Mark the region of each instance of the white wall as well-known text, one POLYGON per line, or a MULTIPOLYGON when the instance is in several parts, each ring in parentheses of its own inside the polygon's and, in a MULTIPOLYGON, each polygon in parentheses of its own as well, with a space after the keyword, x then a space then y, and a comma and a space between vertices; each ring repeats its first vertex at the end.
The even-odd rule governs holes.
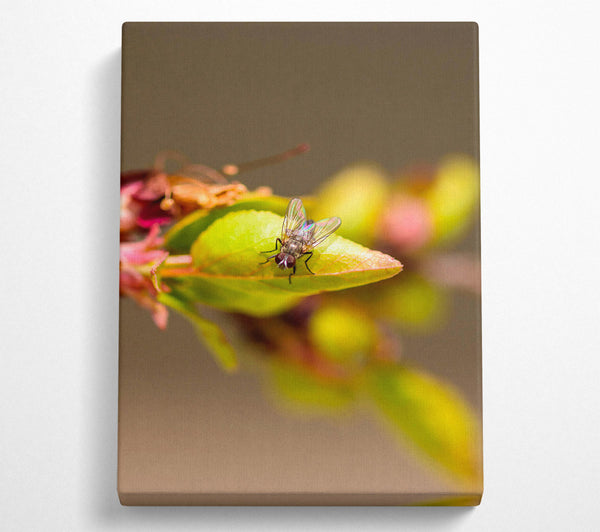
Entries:
POLYGON ((596 509, 600 484, 600 418, 598 385, 600 368, 600 238, 598 143, 600 88, 596 13, 592 2, 422 2, 316 2, 307 0, 282 3, 204 2, 16 2, 4 0, 0 12, 0 121, 2 194, 1 211, 1 345, 0 528, 4 530, 217 530, 230 528, 272 530, 338 529, 483 530, 599 530, 600 516, 596 509), (482 506, 476 509, 438 508, 322 508, 318 509, 208 508, 121 508, 116 497, 117 334, 117 189, 114 177, 119 170, 120 24, 127 20, 287 20, 474 20, 480 23, 484 295, 484 422, 486 487, 482 506))

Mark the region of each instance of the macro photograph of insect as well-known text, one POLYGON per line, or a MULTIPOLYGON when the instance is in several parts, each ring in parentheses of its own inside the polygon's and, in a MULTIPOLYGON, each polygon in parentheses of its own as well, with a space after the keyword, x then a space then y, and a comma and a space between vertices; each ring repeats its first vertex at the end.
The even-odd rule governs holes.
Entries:
POLYGON ((306 212, 301 199, 295 198, 290 201, 284 218, 281 235, 275 240, 279 247, 266 253, 273 251, 279 251, 267 258, 266 263, 273 259, 279 268, 292 271, 289 275, 290 285, 292 276, 296 273, 296 261, 305 256, 304 264, 309 273, 315 275, 307 264, 313 255, 313 249, 333 233, 341 224, 340 218, 332 217, 315 222, 306 218, 306 212))
POLYGON ((392 492, 401 504, 477 504, 482 490, 478 127, 475 118, 476 41, 471 24, 160 24, 126 24, 123 51, 123 150, 120 195, 120 492, 183 493, 187 490, 262 493, 283 485, 286 493, 392 492), (148 81, 160 70, 161 86, 148 81))

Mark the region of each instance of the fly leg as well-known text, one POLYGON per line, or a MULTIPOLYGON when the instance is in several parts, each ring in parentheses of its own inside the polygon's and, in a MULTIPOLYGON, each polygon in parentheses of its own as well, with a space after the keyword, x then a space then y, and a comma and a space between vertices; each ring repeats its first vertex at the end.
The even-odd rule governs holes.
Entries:
MULTIPOLYGON (((281 245, 282 247, 282 243, 279 237, 276 240, 276 245, 275 249, 261 252, 259 253, 270 253, 274 251, 278 251, 278 243, 280 247, 281 245)), ((259 263, 259 265, 265 264, 267 263, 273 258, 277 256, 277 252, 276 254, 270 256, 263 262, 259 263)))
POLYGON ((315 274, 310 268, 308 265, 308 261, 312 258, 313 254, 312 250, 311 252, 308 252, 304 254, 306 255, 310 255, 306 258, 305 263, 305 265, 308 271, 313 275, 315 275, 315 274))
POLYGON ((278 245, 281 246, 282 244, 282 242, 280 238, 277 238, 276 241, 276 246, 273 250, 263 251, 259 252, 262 253, 271 253, 274 251, 278 251, 278 245))
POLYGON ((292 273, 290 273, 289 278, 289 284, 291 284, 291 280, 292 274, 293 276, 296 272, 296 265, 294 264, 292 273))

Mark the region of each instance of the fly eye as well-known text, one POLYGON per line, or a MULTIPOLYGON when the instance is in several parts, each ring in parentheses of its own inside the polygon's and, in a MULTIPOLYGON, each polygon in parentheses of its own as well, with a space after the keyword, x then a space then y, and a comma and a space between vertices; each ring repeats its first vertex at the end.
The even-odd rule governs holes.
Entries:
POLYGON ((275 262, 280 268, 285 269, 291 268, 295 265, 296 261, 295 256, 283 252, 278 254, 275 258, 275 262))

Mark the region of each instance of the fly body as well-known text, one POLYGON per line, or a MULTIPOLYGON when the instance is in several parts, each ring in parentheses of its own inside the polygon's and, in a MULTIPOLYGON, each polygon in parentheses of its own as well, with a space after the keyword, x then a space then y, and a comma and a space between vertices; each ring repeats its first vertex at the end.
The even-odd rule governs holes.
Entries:
POLYGON ((307 263, 313 255, 312 250, 334 232, 341 224, 340 218, 334 217, 325 219, 315 222, 306 218, 306 212, 300 199, 294 198, 289 203, 282 227, 281 237, 276 239, 276 246, 273 251, 279 251, 268 257, 265 263, 273 258, 280 269, 292 269, 288 279, 291 285, 291 276, 296 273, 296 263, 299 258, 306 256, 304 263, 308 271, 314 275, 307 263))

